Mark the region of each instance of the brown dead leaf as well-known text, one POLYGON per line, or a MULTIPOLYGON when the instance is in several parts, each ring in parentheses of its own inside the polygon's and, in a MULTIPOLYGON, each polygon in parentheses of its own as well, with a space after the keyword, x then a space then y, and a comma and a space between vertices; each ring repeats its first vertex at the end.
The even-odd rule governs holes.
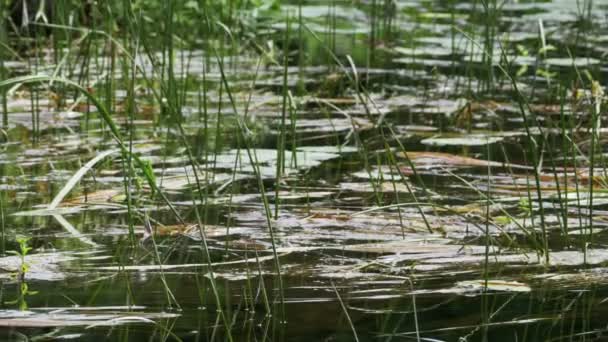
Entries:
POLYGON ((440 152, 421 151, 415 152, 406 152, 405 157, 409 159, 415 166, 433 165, 439 167, 451 166, 462 167, 502 167, 532 170, 533 168, 529 166, 515 164, 484 160, 440 152))

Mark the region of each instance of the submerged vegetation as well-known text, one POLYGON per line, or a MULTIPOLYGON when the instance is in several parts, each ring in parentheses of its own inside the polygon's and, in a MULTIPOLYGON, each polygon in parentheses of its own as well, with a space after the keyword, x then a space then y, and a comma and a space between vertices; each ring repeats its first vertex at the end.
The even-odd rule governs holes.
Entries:
POLYGON ((608 249, 608 174, 605 161, 606 49, 608 2, 585 0, 422 0, 406 1, 390 0, 220 0, 146 1, 0 0, 0 339, 264 341, 592 341, 605 339, 608 249))

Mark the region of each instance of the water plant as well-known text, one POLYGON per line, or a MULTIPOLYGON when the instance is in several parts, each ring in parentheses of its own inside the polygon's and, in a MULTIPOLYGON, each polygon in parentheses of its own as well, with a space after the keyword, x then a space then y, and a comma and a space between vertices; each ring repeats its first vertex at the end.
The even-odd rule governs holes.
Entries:
POLYGON ((17 298, 13 300, 4 303, 8 305, 16 305, 20 311, 28 310, 27 297, 35 295, 39 292, 30 290, 26 278, 28 272, 30 267, 26 259, 27 255, 33 249, 28 246, 29 237, 22 236, 18 236, 16 240, 18 247, 17 251, 8 251, 8 253, 18 256, 19 261, 17 270, 14 275, 17 281, 17 298))

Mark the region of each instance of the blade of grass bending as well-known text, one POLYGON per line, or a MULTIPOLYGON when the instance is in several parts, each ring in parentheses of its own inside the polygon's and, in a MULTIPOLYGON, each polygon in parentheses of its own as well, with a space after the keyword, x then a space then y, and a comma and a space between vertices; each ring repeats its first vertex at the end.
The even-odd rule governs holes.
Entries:
POLYGON ((79 169, 68 181, 60 191, 53 199, 51 203, 48 205, 48 209, 55 209, 80 180, 93 166, 102 160, 111 155, 121 151, 118 149, 112 149, 99 153, 96 157, 92 159, 79 169))
POLYGON ((52 217, 67 231, 73 236, 79 240, 83 243, 94 247, 98 246, 98 244, 97 244, 88 238, 84 236, 68 221, 61 215, 57 214, 53 214, 52 217))
MULTIPOLYGON (((119 149, 114 149, 112 150, 108 150, 100 153, 94 158, 89 161, 74 174, 54 198, 47 208, 50 210, 55 209, 80 180, 94 165, 109 156, 120 151, 119 149)), ((84 243, 93 246, 97 246, 97 244, 85 237, 62 216, 54 213, 53 218, 59 222, 64 229, 84 243)))

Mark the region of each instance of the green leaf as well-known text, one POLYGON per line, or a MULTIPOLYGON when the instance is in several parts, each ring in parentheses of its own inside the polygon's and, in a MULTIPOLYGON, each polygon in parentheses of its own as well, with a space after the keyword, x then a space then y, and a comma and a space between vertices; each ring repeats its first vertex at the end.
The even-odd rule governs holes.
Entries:
POLYGON ((156 187, 156 180, 154 172, 151 163, 148 161, 142 161, 142 164, 140 164, 140 168, 141 170, 144 174, 152 193, 154 194, 154 191, 156 187))

